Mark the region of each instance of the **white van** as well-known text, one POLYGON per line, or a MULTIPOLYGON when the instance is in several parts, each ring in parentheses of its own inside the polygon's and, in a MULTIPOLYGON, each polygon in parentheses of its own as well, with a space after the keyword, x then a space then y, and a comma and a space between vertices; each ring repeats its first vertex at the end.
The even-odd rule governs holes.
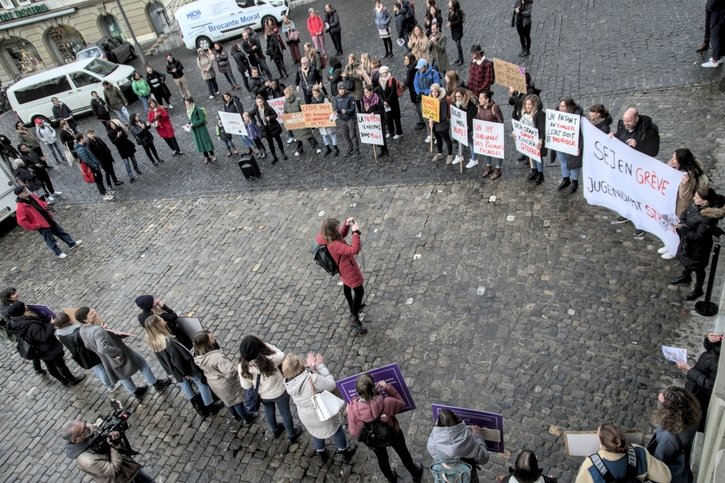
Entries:
POLYGON ((84 59, 21 79, 7 89, 7 96, 11 106, 20 119, 27 124, 34 123, 35 119, 42 118, 48 122, 53 120, 51 97, 57 97, 71 109, 75 115, 90 111, 91 92, 95 90, 102 96, 102 82, 106 80, 118 86, 130 101, 136 98, 132 93, 130 79, 135 69, 131 66, 112 63, 101 58, 84 59))
POLYGON ((13 191, 16 185, 14 181, 15 177, 7 163, 2 159, 0 159, 0 222, 14 214, 16 210, 16 196, 13 191))
POLYGON ((282 16, 289 13, 289 0, 200 0, 189 3, 178 8, 174 15, 179 26, 186 47, 190 49, 200 48, 207 49, 211 47, 214 42, 241 35, 244 28, 261 29, 266 19, 271 18, 278 23, 282 21, 282 16))

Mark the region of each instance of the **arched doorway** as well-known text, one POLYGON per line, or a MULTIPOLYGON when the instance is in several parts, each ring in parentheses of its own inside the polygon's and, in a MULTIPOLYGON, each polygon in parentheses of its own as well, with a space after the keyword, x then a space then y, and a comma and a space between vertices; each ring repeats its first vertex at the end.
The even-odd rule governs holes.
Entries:
POLYGON ((7 72, 14 77, 27 75, 44 70, 45 66, 34 45, 30 42, 24 39, 17 37, 12 37, 0 40, 0 57, 7 68, 7 72))
POLYGON ((47 30, 44 37, 48 49, 55 58, 58 64, 63 64, 75 61, 75 54, 87 45, 83 37, 77 30, 72 27, 63 25, 58 25, 47 30))
POLYGON ((158 1, 152 1, 147 4, 146 9, 146 15, 157 36, 162 34, 167 31, 171 23, 165 8, 163 4, 158 1))
POLYGON ((123 38, 123 32, 117 20, 113 15, 109 14, 105 14, 98 17, 98 29, 102 32, 103 36, 111 36, 123 38))

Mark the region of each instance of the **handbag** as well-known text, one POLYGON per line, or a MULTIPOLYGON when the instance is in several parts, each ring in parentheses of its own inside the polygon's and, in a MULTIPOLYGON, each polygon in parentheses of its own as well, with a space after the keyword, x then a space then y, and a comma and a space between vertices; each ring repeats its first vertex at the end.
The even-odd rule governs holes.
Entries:
POLYGON ((68 147, 67 145, 64 145, 64 154, 65 158, 69 165, 70 166, 72 166, 75 161, 75 158, 72 152, 68 147))
POLYGON ((326 421, 336 416, 345 404, 344 401, 326 390, 318 393, 310 376, 308 380, 313 389, 312 403, 319 421, 326 421))
POLYGON ((244 405, 246 410, 251 413, 255 413, 258 412, 261 405, 261 398, 258 391, 260 386, 261 374, 257 374, 255 386, 244 391, 244 405))
POLYGON ((299 31, 295 30, 293 30, 288 32, 288 40, 291 42, 299 42, 300 40, 300 36, 299 31))
POLYGON ((32 360, 39 360, 41 355, 38 347, 33 345, 23 338, 19 338, 16 345, 16 348, 20 356, 25 359, 32 360))
POLYGON ((88 165, 83 162, 79 162, 79 167, 82 174, 83 178, 86 183, 95 183, 95 179, 93 173, 91 169, 88 165))

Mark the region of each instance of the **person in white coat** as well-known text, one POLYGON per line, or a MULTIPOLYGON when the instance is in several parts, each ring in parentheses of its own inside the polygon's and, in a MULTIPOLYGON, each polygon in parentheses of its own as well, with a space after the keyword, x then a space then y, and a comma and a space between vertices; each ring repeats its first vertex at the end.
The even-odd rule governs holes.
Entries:
POLYGON ((36 129, 35 129, 37 138, 50 149, 56 164, 61 164, 65 159, 64 155, 57 143, 57 134, 55 128, 48 124, 46 124, 42 118, 35 119, 36 129))
POLYGON ((282 373, 286 379, 285 386, 297 409, 299 419, 312 437, 312 442, 317 454, 325 464, 328 460, 328 455, 325 445, 325 440, 329 438, 337 445, 337 453, 342 454, 344 464, 350 464, 357 447, 353 442, 348 444, 339 413, 328 420, 321 421, 316 412, 313 396, 318 393, 325 391, 333 391, 336 387, 334 378, 325 366, 322 354, 308 353, 306 360, 306 365, 300 356, 293 354, 287 354, 282 363, 282 373))
POLYGON ((447 460, 460 460, 470 465, 472 469, 471 474, 471 482, 475 483, 479 481, 477 473, 478 466, 487 463, 489 459, 489 455, 479 427, 475 426, 469 427, 463 422, 450 410, 444 409, 440 412, 435 425, 428 439, 427 448, 433 460, 437 463, 447 460))

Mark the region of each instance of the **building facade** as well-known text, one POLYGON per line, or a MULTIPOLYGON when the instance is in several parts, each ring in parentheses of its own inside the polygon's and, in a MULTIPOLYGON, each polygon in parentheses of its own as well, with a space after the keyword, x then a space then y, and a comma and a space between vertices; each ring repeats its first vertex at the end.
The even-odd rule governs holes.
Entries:
MULTIPOLYGON (((105 36, 118 36, 132 42, 126 24, 115 0, 0 0, 0 80, 6 85, 18 78, 74 61, 75 53, 87 45, 105 36)), ((173 19, 160 0, 120 0, 132 29, 140 43, 153 41, 165 30, 173 19)))

